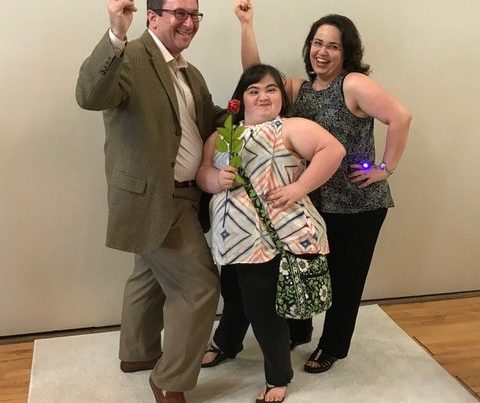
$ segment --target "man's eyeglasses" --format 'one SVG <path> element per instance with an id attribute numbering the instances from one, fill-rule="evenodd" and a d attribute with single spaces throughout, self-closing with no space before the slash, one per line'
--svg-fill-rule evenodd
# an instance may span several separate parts
<path id="1" fill-rule="evenodd" d="M 315 49 L 320 49 L 324 46 L 328 52 L 337 52 L 341 50 L 341 46 L 336 43 L 325 43 L 319 39 L 315 39 L 311 41 L 311 47 Z"/>
<path id="2" fill-rule="evenodd" d="M 203 17 L 203 13 L 201 13 L 197 11 L 190 12 L 186 10 L 181 8 L 178 8 L 173 10 L 171 9 L 161 9 L 153 10 L 151 11 L 160 12 L 168 12 L 173 14 L 178 21 L 186 21 L 188 18 L 190 16 L 194 22 L 199 22 L 201 21 Z"/>

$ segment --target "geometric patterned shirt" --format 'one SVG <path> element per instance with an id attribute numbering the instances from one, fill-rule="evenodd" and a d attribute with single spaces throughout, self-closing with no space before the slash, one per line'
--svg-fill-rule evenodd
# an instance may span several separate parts
<path id="1" fill-rule="evenodd" d="M 245 174 L 249 179 L 267 211 L 273 225 L 286 249 L 294 254 L 328 254 L 328 244 L 324 222 L 307 195 L 296 202 L 290 209 L 283 211 L 279 208 L 273 208 L 264 199 L 266 193 L 276 188 L 295 182 L 305 169 L 305 161 L 300 159 L 285 148 L 282 135 L 283 121 L 281 117 L 258 125 L 245 126 L 243 134 L 244 146 L 240 153 Z M 243 186 L 235 185 L 230 189 L 214 194 L 210 204 L 210 213 L 212 225 L 212 251 L 216 264 L 223 265 L 237 263 L 261 263 L 269 261 L 278 253 L 264 225 Z M 228 163 L 228 154 L 215 151 L 213 165 L 220 169 Z"/>

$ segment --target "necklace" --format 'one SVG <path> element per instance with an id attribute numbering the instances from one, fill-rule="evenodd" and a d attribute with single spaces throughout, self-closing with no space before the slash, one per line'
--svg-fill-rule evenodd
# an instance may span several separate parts
<path id="1" fill-rule="evenodd" d="M 333 79 L 331 80 L 326 83 L 319 83 L 318 78 L 317 76 L 314 81 L 312 87 L 313 85 L 314 90 L 318 91 L 327 89 L 332 83 L 335 80 Z"/>

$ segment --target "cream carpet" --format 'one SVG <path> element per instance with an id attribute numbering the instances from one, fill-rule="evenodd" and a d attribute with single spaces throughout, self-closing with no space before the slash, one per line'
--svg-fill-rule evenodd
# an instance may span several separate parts
<path id="1" fill-rule="evenodd" d="M 313 402 L 332 403 L 359 402 L 371 403 L 382 402 L 426 402 L 465 403 L 478 401 L 471 394 L 401 330 L 377 305 L 361 306 L 355 336 L 348 359 L 337 362 L 331 370 L 323 374 L 306 374 L 301 369 L 305 359 L 315 346 L 315 342 L 296 348 L 292 354 L 295 376 L 289 388 L 287 403 Z M 110 332 L 39 340 L 35 342 L 29 398 L 30 403 L 63 402 L 129 402 L 154 402 L 148 383 L 149 371 L 125 375 L 120 371 L 117 356 L 119 332 Z M 187 393 L 188 403 L 213 402 L 231 403 L 253 402 L 263 382 L 263 364 L 260 351 L 250 329 L 243 350 L 237 358 L 215 368 L 202 369 L 197 388 Z M 323 319 L 320 315 L 314 321 L 315 333 L 319 335 Z"/>

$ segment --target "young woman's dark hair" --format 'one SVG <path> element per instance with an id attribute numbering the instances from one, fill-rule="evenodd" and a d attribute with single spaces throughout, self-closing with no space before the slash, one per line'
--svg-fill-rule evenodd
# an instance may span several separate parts
<path id="1" fill-rule="evenodd" d="M 360 36 L 358 30 L 350 19 L 344 16 L 336 14 L 331 14 L 321 18 L 313 23 L 305 41 L 302 52 L 306 70 L 308 76 L 311 81 L 315 81 L 316 75 L 313 70 L 310 58 L 311 43 L 319 27 L 323 25 L 332 25 L 339 29 L 341 36 L 341 43 L 344 59 L 343 66 L 343 70 L 347 72 L 358 72 L 368 75 L 370 71 L 370 66 L 362 62 L 363 54 L 363 48 Z"/>
<path id="2" fill-rule="evenodd" d="M 280 113 L 281 116 L 285 116 L 290 107 L 290 102 L 287 95 L 284 84 L 284 79 L 282 75 L 275 67 L 264 64 L 255 64 L 245 70 L 240 78 L 236 88 L 231 99 L 236 99 L 240 101 L 240 110 L 234 117 L 234 123 L 237 124 L 244 119 L 244 111 L 243 95 L 244 93 L 250 85 L 257 83 L 262 80 L 265 76 L 270 75 L 281 92 L 282 100 L 282 107 Z"/>

